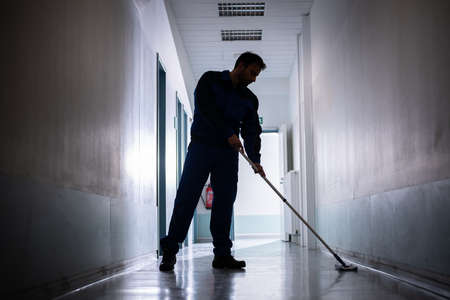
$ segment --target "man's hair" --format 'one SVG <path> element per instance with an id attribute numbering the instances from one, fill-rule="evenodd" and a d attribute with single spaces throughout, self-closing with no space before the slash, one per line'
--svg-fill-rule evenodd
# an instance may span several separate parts
<path id="1" fill-rule="evenodd" d="M 266 67 L 266 65 L 260 56 L 251 52 L 245 52 L 241 54 L 236 61 L 235 65 L 234 69 L 235 68 L 242 62 L 246 67 L 251 64 L 256 63 L 263 71 Z"/>

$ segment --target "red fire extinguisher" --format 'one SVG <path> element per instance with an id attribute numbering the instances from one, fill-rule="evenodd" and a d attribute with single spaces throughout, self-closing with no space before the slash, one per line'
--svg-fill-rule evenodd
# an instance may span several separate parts
<path id="1" fill-rule="evenodd" d="M 205 206 L 207 209 L 211 209 L 212 208 L 213 194 L 213 190 L 210 184 L 209 183 L 206 189 L 206 201 Z"/>

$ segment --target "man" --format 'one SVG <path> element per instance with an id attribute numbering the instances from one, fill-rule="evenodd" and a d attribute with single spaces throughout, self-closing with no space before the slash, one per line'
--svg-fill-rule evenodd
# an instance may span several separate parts
<path id="1" fill-rule="evenodd" d="M 193 214 L 209 174 L 214 195 L 212 206 L 210 228 L 213 240 L 215 258 L 212 263 L 213 268 L 226 268 L 239 269 L 245 267 L 245 261 L 236 261 L 231 254 L 232 243 L 229 237 L 233 208 L 237 190 L 238 172 L 238 156 L 243 147 L 238 137 L 240 131 L 247 154 L 257 167 L 255 172 L 265 176 L 264 170 L 260 164 L 261 129 L 257 112 L 258 106 L 258 99 L 246 86 L 253 82 L 259 74 L 266 66 L 260 56 L 250 52 L 245 52 L 239 56 L 232 71 L 215 72 L 211 71 L 204 73 L 200 79 L 194 92 L 195 100 L 195 107 L 193 123 L 191 127 L 191 140 L 186 158 L 182 175 L 176 197 L 168 234 L 160 242 L 163 253 L 163 258 L 160 267 L 161 271 L 172 271 L 176 262 L 176 254 L 179 249 L 178 243 L 182 242 L 186 237 Z"/>

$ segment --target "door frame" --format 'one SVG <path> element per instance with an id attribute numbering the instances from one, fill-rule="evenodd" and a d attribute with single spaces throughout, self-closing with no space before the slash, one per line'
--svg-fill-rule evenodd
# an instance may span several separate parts
<path id="1" fill-rule="evenodd" d="M 167 72 L 158 52 L 156 55 L 156 89 L 157 93 L 156 106 L 156 133 L 157 144 L 156 159 L 157 163 L 156 174 L 157 181 L 156 188 L 157 222 L 157 257 L 162 254 L 161 248 L 159 242 L 162 237 L 166 235 L 167 226 L 166 225 L 166 148 L 166 76 Z"/>

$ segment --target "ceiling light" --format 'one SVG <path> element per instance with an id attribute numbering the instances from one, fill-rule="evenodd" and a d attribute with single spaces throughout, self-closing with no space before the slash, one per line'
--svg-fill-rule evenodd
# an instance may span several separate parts
<path id="1" fill-rule="evenodd" d="M 233 41 L 262 40 L 262 30 L 221 30 L 222 41 Z"/>
<path id="2" fill-rule="evenodd" d="M 258 2 L 236 3 L 231 3 L 219 2 L 218 5 L 218 10 L 219 16 L 223 17 L 230 16 L 264 16 L 265 8 L 265 2 Z"/>

